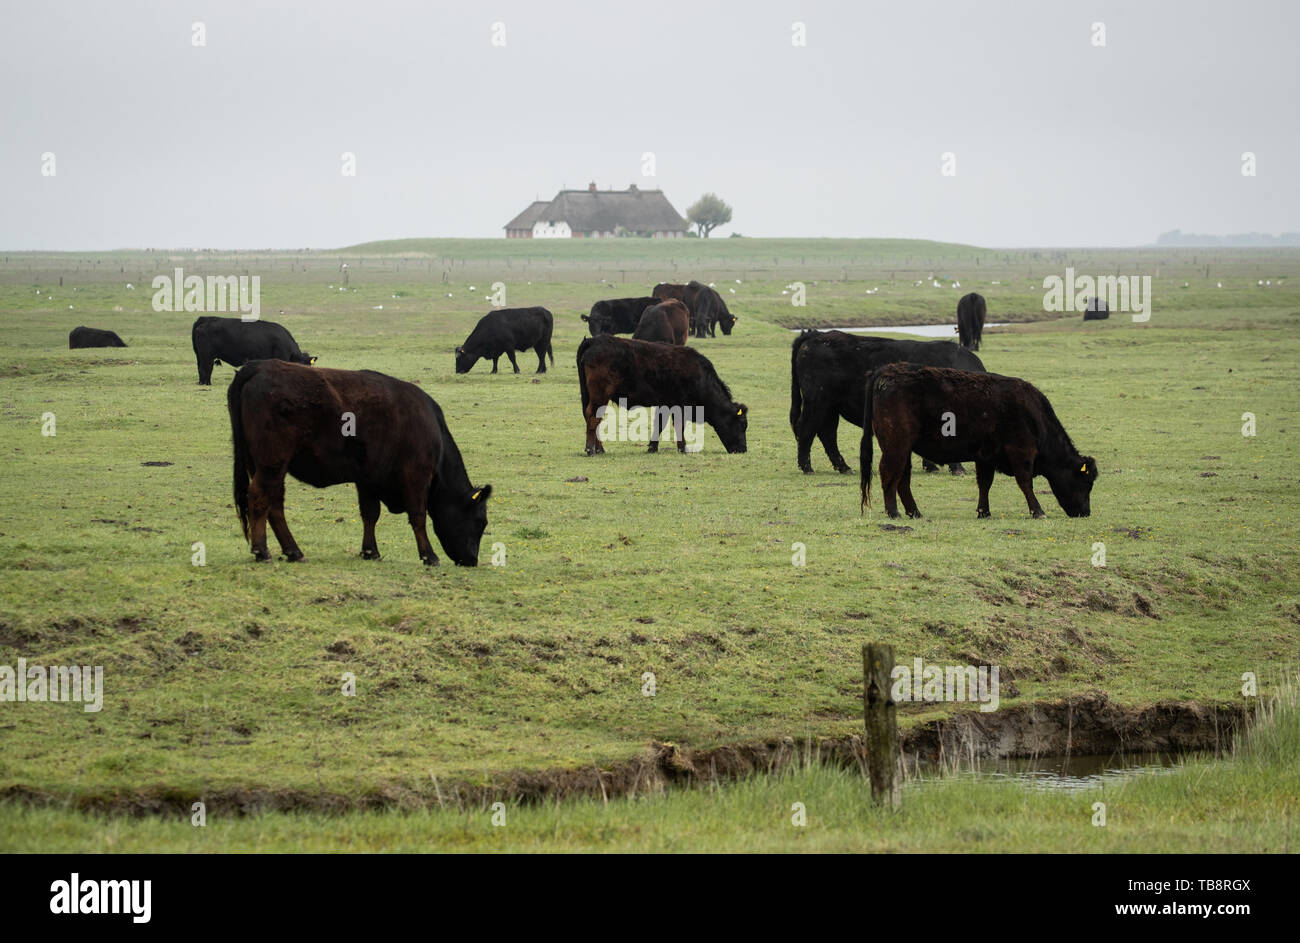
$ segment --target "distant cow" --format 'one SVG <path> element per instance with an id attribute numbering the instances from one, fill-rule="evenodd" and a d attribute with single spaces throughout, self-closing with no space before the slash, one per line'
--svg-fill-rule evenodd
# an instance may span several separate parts
<path id="1" fill-rule="evenodd" d="M 729 453 L 745 453 L 748 407 L 733 400 L 731 392 L 708 359 L 689 346 L 674 346 L 603 335 L 583 340 L 578 348 L 577 362 L 582 408 L 586 424 L 586 455 L 602 454 L 604 450 L 597 431 L 603 417 L 603 407 L 614 401 L 622 408 L 654 407 L 649 452 L 657 452 L 662 409 L 673 415 L 679 451 L 685 452 L 685 418 L 710 424 Z"/>
<path id="2" fill-rule="evenodd" d="M 959 342 L 962 347 L 973 350 L 979 350 L 986 317 L 986 301 L 980 294 L 972 292 L 965 295 L 958 301 L 957 314 Z"/>
<path id="3" fill-rule="evenodd" d="M 652 297 L 638 297 L 634 298 L 608 299 L 597 301 L 591 308 L 589 315 L 583 315 L 581 319 L 587 322 L 591 336 L 608 333 L 633 333 L 644 311 L 657 303 L 659 299 Z"/>
<path id="4" fill-rule="evenodd" d="M 819 438 L 834 468 L 843 474 L 852 472 L 837 447 L 837 430 L 840 417 L 856 425 L 861 424 L 865 400 L 865 380 L 875 370 L 890 363 L 903 361 L 932 366 L 943 366 L 978 372 L 984 372 L 984 366 L 976 355 L 949 341 L 894 340 L 870 336 L 858 336 L 839 331 L 804 331 L 794 341 L 792 347 L 792 380 L 790 421 L 797 440 L 797 458 L 799 469 L 811 475 L 810 451 L 814 437 Z M 960 464 L 950 466 L 951 474 L 964 474 Z M 926 471 L 938 470 L 931 462 L 924 462 Z"/>
<path id="5" fill-rule="evenodd" d="M 71 331 L 69 337 L 69 349 L 99 348 L 110 347 L 124 348 L 128 347 L 114 331 L 78 326 Z"/>
<path id="6" fill-rule="evenodd" d="M 491 485 L 474 488 L 438 404 L 417 386 L 376 372 L 315 369 L 272 359 L 245 364 L 230 385 L 227 396 L 234 450 L 234 499 L 244 533 L 257 560 L 269 560 L 266 537 L 268 519 L 287 561 L 303 560 L 303 555 L 290 532 L 284 516 L 285 472 L 317 488 L 344 483 L 355 483 L 364 527 L 361 557 L 379 559 L 374 529 L 383 502 L 392 514 L 407 513 L 422 561 L 429 566 L 439 563 L 426 532 L 426 514 L 445 552 L 457 565 L 476 566 Z M 344 427 L 343 414 L 351 413 L 350 427 Z"/>
<path id="7" fill-rule="evenodd" d="M 201 315 L 194 323 L 192 329 L 192 342 L 196 357 L 200 385 L 210 385 L 213 366 L 223 362 L 236 368 L 254 360 L 275 359 L 305 365 L 314 363 L 316 358 L 301 350 L 288 330 L 276 323 L 259 320 L 245 322 L 239 318 L 225 318 Z"/>
<path id="8" fill-rule="evenodd" d="M 684 303 L 675 299 L 670 299 L 645 310 L 633 335 L 634 339 L 678 345 L 686 344 L 689 331 L 689 311 Z"/>
<path id="9" fill-rule="evenodd" d="M 936 462 L 975 461 L 979 493 L 977 517 L 990 517 L 988 493 L 996 471 L 1014 476 L 1035 519 L 1045 516 L 1032 488 L 1034 476 L 1045 476 L 1061 508 L 1071 517 L 1090 516 L 1090 492 L 1099 473 L 1094 459 L 1078 453 L 1045 396 L 1025 380 L 992 374 L 894 363 L 875 372 L 868 382 L 860 454 L 860 478 L 862 507 L 869 505 L 873 430 L 881 445 L 880 477 L 887 515 L 898 518 L 897 499 L 900 495 L 909 518 L 922 516 L 910 491 L 912 452 Z"/>
<path id="10" fill-rule="evenodd" d="M 492 373 L 498 373 L 498 360 L 502 354 L 507 356 L 516 374 L 520 372 L 514 352 L 533 349 L 539 358 L 538 374 L 546 373 L 546 356 L 554 363 L 551 345 L 553 326 L 553 317 L 550 311 L 543 307 L 494 310 L 481 318 L 462 346 L 456 348 L 455 373 L 460 374 L 468 373 L 480 358 L 492 360 Z"/>
<path id="11" fill-rule="evenodd" d="M 1083 316 L 1083 320 L 1101 320 L 1108 319 L 1109 315 L 1108 306 L 1107 302 L 1103 299 L 1095 297 L 1089 297 L 1086 303 Z"/>
<path id="12" fill-rule="evenodd" d="M 691 334 L 696 337 L 715 336 L 715 327 L 721 325 L 724 335 L 729 335 L 734 325 L 738 319 L 730 313 L 721 296 L 712 288 L 697 281 L 693 280 L 686 284 L 661 283 L 655 286 L 652 293 L 657 300 L 677 299 L 685 303 L 691 315 Z"/>

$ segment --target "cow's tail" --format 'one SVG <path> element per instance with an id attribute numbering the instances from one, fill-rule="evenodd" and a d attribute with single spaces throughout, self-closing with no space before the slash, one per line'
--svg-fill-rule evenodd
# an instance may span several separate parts
<path id="1" fill-rule="evenodd" d="M 248 450 L 243 428 L 241 395 L 243 388 L 255 372 L 246 366 L 237 372 L 228 389 L 227 402 L 231 425 L 233 449 L 233 497 L 245 539 L 249 538 L 248 511 L 249 476 L 248 469 Z"/>
<path id="2" fill-rule="evenodd" d="M 982 338 L 982 332 L 987 313 L 986 302 L 984 298 L 980 296 L 978 303 L 972 307 L 975 307 L 972 329 L 974 343 L 973 350 L 979 350 Z"/>
<path id="3" fill-rule="evenodd" d="M 791 394 L 790 423 L 793 430 L 797 431 L 797 427 L 802 411 L 802 397 L 797 370 L 797 357 L 802 344 L 815 333 L 811 331 L 805 331 L 793 340 L 791 362 Z"/>
<path id="4" fill-rule="evenodd" d="M 550 361 L 550 365 L 554 367 L 555 361 L 552 346 L 553 322 L 547 324 L 545 343 L 545 348 Z"/>
<path id="5" fill-rule="evenodd" d="M 868 374 L 866 386 L 862 436 L 859 456 L 860 472 L 860 488 L 861 494 L 860 513 L 864 513 L 866 508 L 871 506 L 871 497 L 870 493 L 873 458 L 873 402 L 875 383 L 875 373 Z"/>
<path id="6" fill-rule="evenodd" d="M 583 408 L 584 415 L 590 399 L 583 363 L 584 354 L 591 344 L 593 339 L 589 337 L 583 339 L 577 348 L 576 360 L 580 390 L 581 404 Z"/>

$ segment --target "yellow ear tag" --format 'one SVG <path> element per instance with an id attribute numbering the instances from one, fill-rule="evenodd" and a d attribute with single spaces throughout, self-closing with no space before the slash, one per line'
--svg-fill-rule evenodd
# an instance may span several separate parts
<path id="1" fill-rule="evenodd" d="M 737 414 L 739 416 L 743 415 L 743 409 L 738 409 Z"/>
<path id="2" fill-rule="evenodd" d="M 475 491 L 471 496 L 471 501 L 478 500 L 479 496 L 481 493 L 481 489 Z"/>
<path id="3" fill-rule="evenodd" d="M 1082 472 L 1086 474 L 1087 472 L 1087 468 L 1086 464 L 1081 467 L 1081 472 Z"/>

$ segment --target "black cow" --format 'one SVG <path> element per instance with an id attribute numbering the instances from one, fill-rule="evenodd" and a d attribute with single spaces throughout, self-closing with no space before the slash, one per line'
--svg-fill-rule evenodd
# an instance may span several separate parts
<path id="1" fill-rule="evenodd" d="M 69 349 L 99 348 L 108 347 L 124 348 L 128 347 L 114 331 L 78 326 L 71 331 L 69 337 Z"/>
<path id="2" fill-rule="evenodd" d="M 965 295 L 958 301 L 957 314 L 959 342 L 962 347 L 973 350 L 978 350 L 981 344 L 982 332 L 985 323 L 987 306 L 984 297 L 977 293 L 972 292 Z"/>
<path id="3" fill-rule="evenodd" d="M 599 300 L 591 308 L 589 315 L 583 315 L 581 319 L 587 322 L 591 336 L 608 333 L 634 333 L 641 316 L 647 308 L 657 304 L 659 299 L 652 297 L 627 298 Z"/>
<path id="4" fill-rule="evenodd" d="M 543 307 L 494 310 L 481 318 L 462 346 L 456 347 L 455 372 L 460 375 L 469 372 L 480 358 L 492 360 L 492 373 L 498 373 L 498 360 L 503 353 L 507 356 L 516 374 L 520 372 L 515 355 L 516 351 L 533 349 L 539 358 L 538 374 L 545 373 L 547 355 L 555 363 L 551 346 L 553 319 L 551 312 Z"/>
<path id="5" fill-rule="evenodd" d="M 661 283 L 655 286 L 652 293 L 659 300 L 676 299 L 686 304 L 691 316 L 691 333 L 695 337 L 716 336 L 715 328 L 721 325 L 724 335 L 729 335 L 738 318 L 731 314 L 720 294 L 707 285 L 694 280 L 684 284 Z"/>
<path id="6" fill-rule="evenodd" d="M 914 452 L 935 462 L 975 461 L 979 493 L 977 517 L 990 517 L 988 493 L 996 471 L 1014 476 L 1035 519 L 1045 516 L 1032 488 L 1034 476 L 1045 476 L 1060 506 L 1071 517 L 1090 516 L 1090 493 L 1099 473 L 1094 458 L 1079 454 L 1044 395 L 1025 380 L 992 374 L 894 363 L 875 372 L 866 385 L 863 432 L 860 449 L 860 479 L 862 507 L 869 506 L 873 431 L 881 446 L 880 476 L 887 515 L 898 518 L 897 497 L 901 497 L 908 517 L 922 516 L 910 491 L 911 456 Z"/>
<path id="7" fill-rule="evenodd" d="M 1093 320 L 1103 320 L 1109 317 L 1108 305 L 1105 300 L 1095 297 L 1089 297 L 1086 303 L 1083 318 L 1084 321 Z"/>
<path id="8" fill-rule="evenodd" d="M 421 559 L 427 566 L 439 563 L 426 532 L 426 516 L 432 518 L 434 531 L 447 555 L 458 565 L 476 566 L 491 485 L 474 488 L 439 405 L 417 386 L 376 372 L 315 369 L 272 359 L 247 363 L 232 380 L 227 395 L 234 451 L 233 474 L 234 500 L 244 533 L 257 560 L 269 560 L 266 537 L 268 519 L 287 561 L 303 560 L 303 555 L 290 532 L 284 516 L 285 472 L 317 488 L 344 483 L 356 484 L 363 526 L 362 558 L 379 559 L 374 530 L 382 502 L 393 513 L 407 513 Z"/>
<path id="9" fill-rule="evenodd" d="M 604 336 L 584 339 L 578 347 L 577 362 L 582 407 L 587 429 L 585 450 L 588 456 L 605 452 L 597 432 L 606 406 L 614 400 L 623 408 L 655 407 L 648 451 L 657 452 L 663 410 L 674 417 L 679 451 L 685 452 L 685 420 L 703 422 L 713 427 L 729 454 L 746 452 L 747 406 L 734 401 L 727 385 L 721 380 L 711 362 L 694 348 Z"/>
<path id="10" fill-rule="evenodd" d="M 259 320 L 245 322 L 239 318 L 225 318 L 201 315 L 194 323 L 192 329 L 192 342 L 196 357 L 200 385 L 210 385 L 213 366 L 223 362 L 236 368 L 254 360 L 273 359 L 310 366 L 317 359 L 302 351 L 288 330 L 276 323 Z"/>
<path id="11" fill-rule="evenodd" d="M 814 437 L 819 438 L 834 468 L 841 473 L 852 472 L 836 445 L 839 418 L 860 426 L 864 403 L 864 382 L 871 372 L 889 363 L 907 361 L 919 364 L 983 372 L 985 367 L 976 355 L 949 341 L 894 340 L 870 336 L 858 336 L 839 331 L 808 331 L 801 332 L 792 344 L 792 381 L 790 421 L 797 440 L 797 458 L 799 469 L 811 475 L 810 451 Z M 960 463 L 949 467 L 952 474 L 965 474 Z M 924 462 L 926 471 L 938 470 L 931 462 Z"/>

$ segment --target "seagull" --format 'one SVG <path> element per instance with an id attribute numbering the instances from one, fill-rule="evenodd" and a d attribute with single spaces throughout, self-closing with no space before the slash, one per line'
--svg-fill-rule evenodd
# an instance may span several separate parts
<path id="1" fill-rule="evenodd" d="M 1217 288 L 1221 289 L 1222 287 L 1222 283 L 1220 282 L 1217 283 Z"/>

